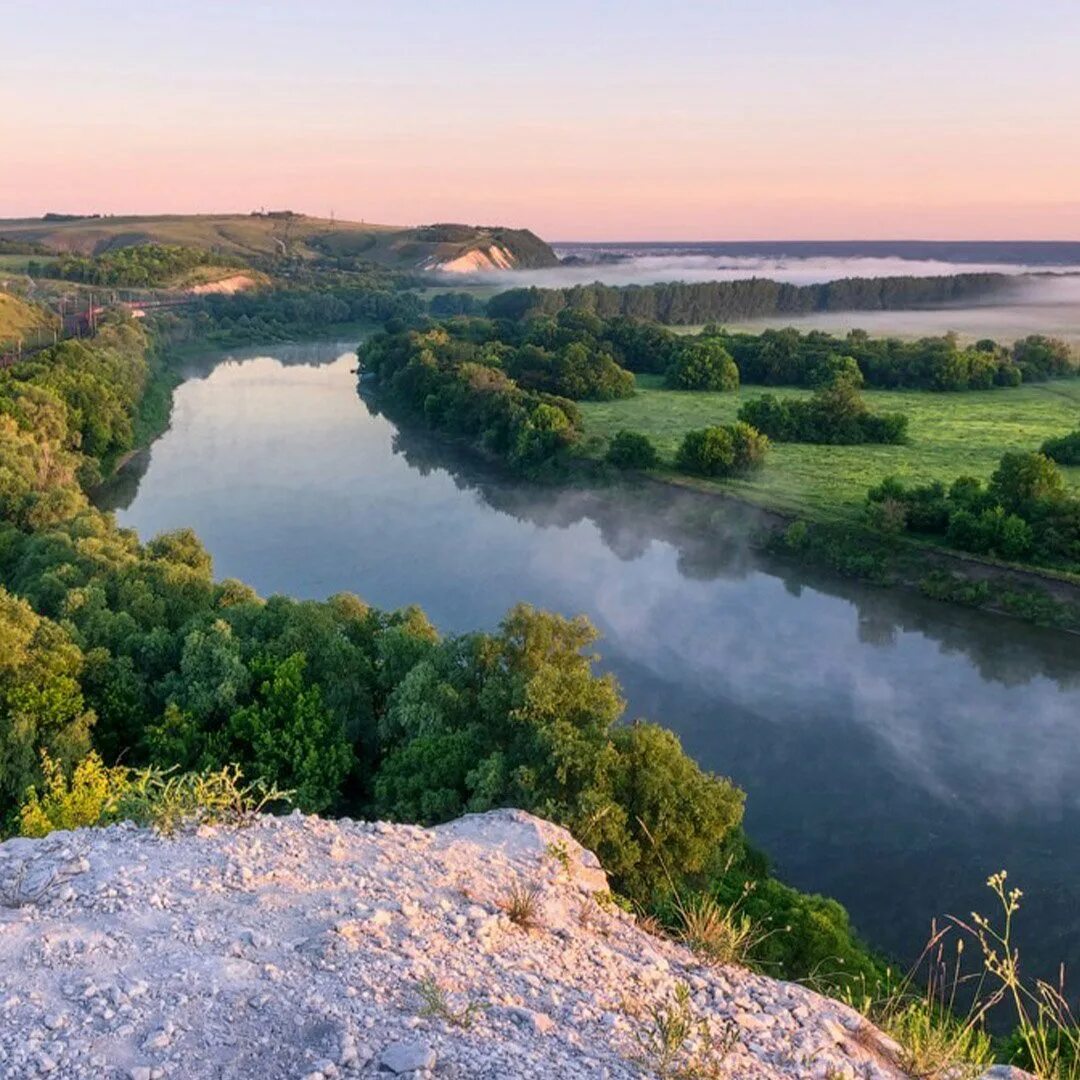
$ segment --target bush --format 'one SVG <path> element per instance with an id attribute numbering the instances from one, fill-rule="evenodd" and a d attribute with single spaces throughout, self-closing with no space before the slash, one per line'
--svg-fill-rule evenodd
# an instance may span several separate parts
<path id="1" fill-rule="evenodd" d="M 849 357 L 830 356 L 819 369 L 816 377 L 822 380 L 811 399 L 780 399 L 773 395 L 767 395 L 744 402 L 737 416 L 777 442 L 801 442 L 844 445 L 867 443 L 897 444 L 906 441 L 907 418 L 900 414 L 873 414 L 866 408 L 859 391 L 862 381 L 858 365 Z"/>
<path id="2" fill-rule="evenodd" d="M 658 461 L 658 453 L 653 443 L 646 435 L 623 428 L 613 436 L 606 457 L 608 462 L 618 468 L 630 470 L 645 470 L 655 467 Z"/>
<path id="3" fill-rule="evenodd" d="M 1059 438 L 1047 440 L 1041 447 L 1041 453 L 1060 465 L 1080 465 L 1080 429 Z"/>
<path id="4" fill-rule="evenodd" d="M 200 773 L 175 774 L 155 768 L 135 770 L 120 766 L 106 767 L 98 754 L 92 751 L 67 777 L 61 765 L 43 754 L 43 781 L 40 794 L 36 786 L 30 789 L 19 813 L 20 835 L 39 838 L 53 831 L 104 825 L 126 819 L 169 834 L 186 822 L 205 824 L 241 824 L 271 804 L 288 802 L 292 793 L 278 790 L 261 780 L 246 785 L 236 766 Z"/>
<path id="5" fill-rule="evenodd" d="M 683 471 L 704 476 L 727 476 L 733 471 L 735 462 L 735 451 L 730 430 L 726 427 L 711 427 L 687 432 L 683 439 L 676 456 L 676 466 Z"/>
<path id="6" fill-rule="evenodd" d="M 739 474 L 759 468 L 763 465 L 770 441 L 751 425 L 741 422 L 730 425 L 718 426 L 687 432 L 676 455 L 676 467 L 685 472 L 712 477 Z"/>

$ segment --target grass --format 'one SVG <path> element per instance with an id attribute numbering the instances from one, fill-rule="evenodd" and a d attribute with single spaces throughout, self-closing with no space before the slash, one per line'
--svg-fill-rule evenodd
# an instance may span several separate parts
<path id="1" fill-rule="evenodd" d="M 664 1080 L 711 1080 L 723 1075 L 723 1061 L 742 1035 L 732 1020 L 723 1021 L 720 1031 L 714 1032 L 707 1018 L 698 1016 L 694 1009 L 689 986 L 678 982 L 670 999 L 645 1007 L 633 1002 L 624 1001 L 624 1012 L 630 1021 L 635 1050 L 631 1060 L 645 1071 Z"/>
<path id="2" fill-rule="evenodd" d="M 541 892 L 538 884 L 524 884 L 516 882 L 510 886 L 502 900 L 500 905 L 510 920 L 522 930 L 529 931 L 537 927 L 539 923 Z"/>
<path id="3" fill-rule="evenodd" d="M 458 1008 L 452 1002 L 450 996 L 433 977 L 427 977 L 419 982 L 416 989 L 422 1003 L 420 1016 L 442 1020 L 448 1024 L 465 1029 L 471 1028 L 485 1007 L 481 1002 L 467 1001 Z"/>
<path id="4" fill-rule="evenodd" d="M 678 931 L 678 938 L 705 962 L 710 964 L 750 966 L 754 951 L 768 935 L 755 925 L 753 921 L 738 909 L 747 892 L 731 905 L 722 905 L 708 895 L 700 894 L 684 904 L 680 898 L 676 898 L 678 914 L 681 925 Z"/>
<path id="5" fill-rule="evenodd" d="M 1046 438 L 1080 428 L 1080 379 L 1068 379 L 1010 389 L 956 393 L 868 390 L 863 393 L 867 404 L 875 412 L 898 411 L 909 416 L 909 445 L 822 446 L 803 444 L 773 444 L 765 468 L 753 477 L 718 481 L 693 479 L 695 486 L 729 491 L 761 505 L 822 520 L 842 521 L 860 518 L 867 489 L 891 474 L 907 480 L 952 480 L 964 474 L 987 479 L 1005 450 L 1036 450 Z M 639 376 L 637 396 L 613 402 L 581 402 L 587 436 L 610 436 L 623 427 L 644 433 L 655 442 L 667 472 L 683 435 L 689 430 L 733 421 L 743 401 L 769 391 L 781 397 L 808 397 L 808 390 L 746 386 L 733 394 L 665 390 L 658 376 Z M 1080 467 L 1062 469 L 1073 488 L 1080 491 Z"/>

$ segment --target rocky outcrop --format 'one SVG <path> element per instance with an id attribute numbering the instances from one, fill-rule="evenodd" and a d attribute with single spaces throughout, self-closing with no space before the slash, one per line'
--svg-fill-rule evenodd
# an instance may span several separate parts
<path id="1" fill-rule="evenodd" d="M 519 811 L 471 815 L 435 829 L 301 817 L 261 818 L 245 829 L 204 829 L 170 838 L 126 825 L 0 844 L 0 1076 L 138 1080 L 257 1077 L 262 1080 L 410 1075 L 455 1078 L 622 1078 L 657 1075 L 656 1019 L 680 1010 L 690 1026 L 672 1064 L 698 1075 L 764 1080 L 785 1077 L 900 1078 L 890 1042 L 845 1007 L 803 988 L 733 968 L 703 967 L 688 950 L 647 932 L 610 901 L 598 862 L 563 830 Z"/>
<path id="2" fill-rule="evenodd" d="M 485 248 L 477 248 L 455 257 L 442 261 L 436 257 L 427 268 L 455 274 L 484 272 L 515 269 L 516 259 L 514 254 L 501 245 L 492 244 Z"/>

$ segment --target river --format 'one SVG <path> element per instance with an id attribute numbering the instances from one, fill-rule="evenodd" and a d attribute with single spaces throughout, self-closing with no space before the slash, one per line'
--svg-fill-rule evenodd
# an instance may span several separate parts
<path id="1" fill-rule="evenodd" d="M 217 576 L 242 578 L 261 592 L 320 598 L 347 589 L 384 608 L 417 603 L 447 632 L 492 626 L 520 600 L 569 614 L 585 612 L 602 631 L 602 662 L 622 683 L 630 716 L 646 716 L 673 728 L 702 765 L 729 776 L 747 791 L 747 830 L 790 884 L 842 900 L 867 940 L 904 958 L 919 952 L 932 916 L 989 908 L 985 877 L 1003 866 L 1025 891 L 1026 958 L 1044 972 L 1080 956 L 1080 648 L 1076 639 L 1006 620 L 760 561 L 747 550 L 737 511 L 703 531 L 699 502 L 660 490 L 563 492 L 510 485 L 424 435 L 399 430 L 358 394 L 349 345 L 323 343 L 267 347 L 195 367 L 177 391 L 170 429 L 118 477 L 103 499 L 144 538 L 175 527 L 193 526 L 213 555 Z"/>

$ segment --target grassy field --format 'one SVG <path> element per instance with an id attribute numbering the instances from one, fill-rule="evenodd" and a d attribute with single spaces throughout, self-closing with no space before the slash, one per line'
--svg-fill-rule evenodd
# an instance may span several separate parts
<path id="1" fill-rule="evenodd" d="M 718 481 L 694 480 L 695 486 L 721 488 L 766 506 L 835 521 L 859 516 L 868 488 L 890 474 L 909 480 L 952 480 L 963 474 L 987 479 L 1004 451 L 1037 449 L 1046 438 L 1080 428 L 1080 378 L 994 391 L 947 393 L 915 391 L 865 391 L 864 398 L 873 411 L 897 411 L 909 416 L 910 444 L 902 446 L 822 446 L 802 444 L 773 444 L 764 470 L 749 479 Z M 686 431 L 735 420 L 741 402 L 770 390 L 783 397 L 807 396 L 809 391 L 748 386 L 735 393 L 701 393 L 664 390 L 658 376 L 638 377 L 639 392 L 634 398 L 602 403 L 580 402 L 588 434 L 611 435 L 622 427 L 650 435 L 667 465 Z M 1074 488 L 1080 492 L 1080 466 L 1063 470 Z"/>

